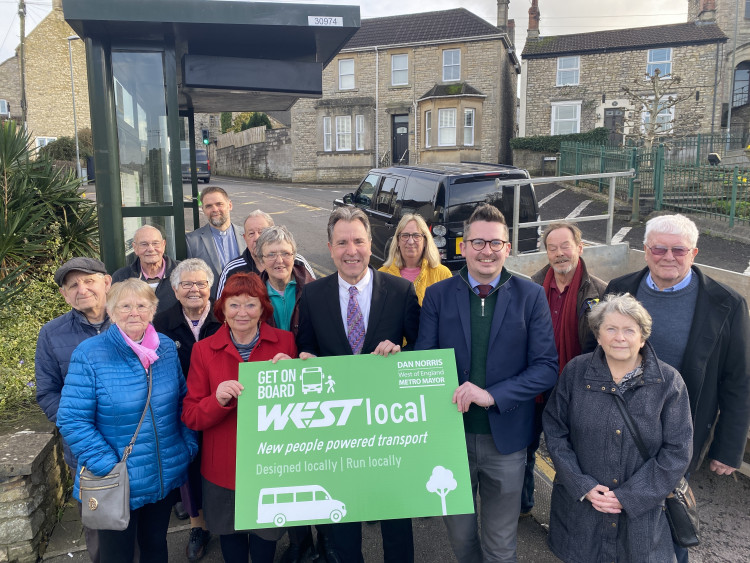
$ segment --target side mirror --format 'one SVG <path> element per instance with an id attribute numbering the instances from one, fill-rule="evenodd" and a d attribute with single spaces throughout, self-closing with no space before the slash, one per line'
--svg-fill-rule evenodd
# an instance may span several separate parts
<path id="1" fill-rule="evenodd" d="M 343 202 L 348 205 L 349 205 L 353 204 L 354 200 L 354 195 L 353 193 L 349 193 L 343 196 Z"/>

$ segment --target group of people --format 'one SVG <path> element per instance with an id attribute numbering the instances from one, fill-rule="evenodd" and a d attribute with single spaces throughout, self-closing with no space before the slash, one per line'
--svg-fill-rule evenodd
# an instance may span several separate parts
<path id="1" fill-rule="evenodd" d="M 165 239 L 157 227 L 142 226 L 132 239 L 136 261 L 109 276 L 100 260 L 76 257 L 58 268 L 54 278 L 71 311 L 47 323 L 40 332 L 36 357 L 37 401 L 64 437 L 65 459 L 75 477 L 74 495 L 79 498 L 78 475 L 83 467 L 97 475 L 106 475 L 119 460 L 146 409 L 128 465 L 131 520 L 126 531 L 85 530 L 92 562 L 167 561 L 166 533 L 176 488 L 192 523 L 186 551 L 189 561 L 201 558 L 212 534 L 218 535 L 225 562 L 272 562 L 283 529 L 235 530 L 234 507 L 239 362 L 289 359 L 450 348 L 455 351 L 458 380 L 452 399 L 463 418 L 476 513 L 442 517 L 458 562 L 516 561 L 517 520 L 533 509 L 533 465 L 542 430 L 556 469 L 548 545 L 563 561 L 687 561 L 687 551 L 673 545 L 662 505 L 679 479 L 696 471 L 707 451 L 711 470 L 730 475 L 741 463 L 750 417 L 750 323 L 746 301 L 733 290 L 703 274 L 693 263 L 699 233 L 690 219 L 674 214 L 649 220 L 644 239 L 646 269 L 605 283 L 586 269 L 580 230 L 571 223 L 550 224 L 541 239 L 550 263 L 529 280 L 511 274 L 504 265 L 511 249 L 504 216 L 492 205 L 479 205 L 465 225 L 460 247 L 467 264 L 455 275 L 442 265 L 427 224 L 419 215 L 404 215 L 394 232 L 387 261 L 379 271 L 369 267 L 371 239 L 368 217 L 356 207 L 337 207 L 327 221 L 328 247 L 337 272 L 318 280 L 297 249 L 293 235 L 260 209 L 249 214 L 242 230 L 230 222 L 231 201 L 223 189 L 210 185 L 200 195 L 208 224 L 187 235 L 188 259 L 178 263 L 165 255 Z M 316 525 L 317 554 L 328 563 L 363 561 L 361 522 Z M 411 519 L 380 521 L 385 562 L 415 561 Z M 288 528 L 290 546 L 283 560 L 300 561 L 314 552 L 312 529 L 304 526 Z M 619 406 L 630 412 L 651 456 L 644 460 L 626 426 Z"/>

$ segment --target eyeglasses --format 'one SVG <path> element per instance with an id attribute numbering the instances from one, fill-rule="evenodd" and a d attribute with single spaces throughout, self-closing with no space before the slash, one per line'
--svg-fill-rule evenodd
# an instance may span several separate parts
<path id="1" fill-rule="evenodd" d="M 408 242 L 410 238 L 417 242 L 421 242 L 424 237 L 424 235 L 420 233 L 409 233 L 403 232 L 398 236 L 402 242 Z"/>
<path id="2" fill-rule="evenodd" d="M 126 314 L 130 314 L 134 310 L 140 315 L 146 314 L 152 310 L 152 307 L 149 305 L 138 305 L 134 307 L 128 303 L 123 305 L 117 305 L 116 310 L 120 313 Z"/>
<path id="3" fill-rule="evenodd" d="M 281 257 L 283 261 L 284 260 L 288 260 L 293 257 L 293 253 L 287 252 L 271 252 L 264 255 L 263 258 L 273 262 L 277 257 Z"/>
<path id="4" fill-rule="evenodd" d="M 179 284 L 182 289 L 189 290 L 194 286 L 198 289 L 204 289 L 209 286 L 207 281 L 187 281 L 183 282 L 179 282 Z"/>
<path id="5" fill-rule="evenodd" d="M 140 241 L 142 242 L 137 243 L 137 246 L 142 249 L 146 249 L 150 247 L 157 249 L 161 247 L 164 241 L 154 241 L 150 242 L 144 241 Z"/>
<path id="6" fill-rule="evenodd" d="M 488 243 L 492 251 L 497 252 L 503 249 L 507 242 L 499 239 L 488 241 L 484 239 L 479 238 L 475 239 L 467 240 L 466 242 L 470 243 L 473 249 L 477 251 L 482 251 Z"/>
<path id="7" fill-rule="evenodd" d="M 672 255 L 675 257 L 684 257 L 693 249 L 679 246 L 676 247 L 652 246 L 645 245 L 650 251 L 653 255 L 658 256 L 663 256 L 667 254 L 667 252 L 671 250 Z"/>

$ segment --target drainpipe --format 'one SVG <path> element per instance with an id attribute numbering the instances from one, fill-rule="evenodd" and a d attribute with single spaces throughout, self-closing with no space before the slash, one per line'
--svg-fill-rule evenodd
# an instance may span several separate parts
<path id="1" fill-rule="evenodd" d="M 412 69 L 413 77 L 412 82 L 413 102 L 414 124 L 414 163 L 419 164 L 418 141 L 420 128 L 418 124 L 418 119 L 416 95 L 416 81 L 415 64 L 412 64 Z M 415 48 L 412 51 L 412 60 L 415 61 L 416 57 Z"/>
<path id="2" fill-rule="evenodd" d="M 716 46 L 715 65 L 715 73 L 713 89 L 712 114 L 711 119 L 711 126 L 710 143 L 709 152 L 714 152 L 713 145 L 713 141 L 715 130 L 715 119 L 717 98 L 717 94 L 719 78 L 719 63 L 720 43 L 717 42 Z"/>
<path id="3" fill-rule="evenodd" d="M 376 68 L 375 91 L 375 159 L 374 168 L 379 166 L 379 90 L 379 57 L 378 48 L 376 45 L 374 48 L 376 60 Z"/>
<path id="4" fill-rule="evenodd" d="M 735 20 L 731 66 L 731 74 L 729 100 L 728 108 L 727 131 L 725 151 L 729 152 L 731 135 L 731 123 L 732 111 L 735 83 L 735 56 L 737 48 L 738 23 L 739 11 L 739 0 L 735 0 L 736 7 Z"/>

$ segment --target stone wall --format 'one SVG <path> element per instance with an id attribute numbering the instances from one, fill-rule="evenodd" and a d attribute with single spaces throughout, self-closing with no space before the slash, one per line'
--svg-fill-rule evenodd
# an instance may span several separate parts
<path id="1" fill-rule="evenodd" d="M 17 55 L 3 62 L 0 66 L 0 98 L 9 102 L 11 118 L 20 120 L 21 114 L 20 98 L 21 98 L 20 78 L 19 59 Z"/>
<path id="2" fill-rule="evenodd" d="M 215 155 L 212 161 L 212 173 L 218 175 L 260 179 L 285 181 L 292 179 L 292 137 L 289 129 L 266 130 L 266 142 L 249 144 L 239 147 L 231 146 L 215 150 Z"/>
<path id="3" fill-rule="evenodd" d="M 30 430 L 20 426 L 0 432 L 0 562 L 17 563 L 35 563 L 42 554 L 46 540 L 57 521 L 58 510 L 64 500 L 65 490 L 64 483 L 68 478 L 67 468 L 63 459 L 61 439 L 53 425 L 45 421 L 46 429 Z"/>
<path id="4" fill-rule="evenodd" d="M 61 8 L 55 6 L 48 16 L 37 25 L 28 35 L 26 43 L 26 91 L 28 109 L 27 114 L 28 128 L 33 138 L 40 136 L 49 137 L 74 136 L 73 111 L 68 43 L 66 38 L 76 34 L 64 20 Z M 90 117 L 85 50 L 83 40 L 71 40 L 76 102 L 76 114 L 78 130 L 90 127 Z"/>
<path id="5" fill-rule="evenodd" d="M 557 161 L 544 161 L 544 158 L 558 158 L 558 154 L 551 152 L 538 152 L 529 150 L 517 149 L 513 149 L 512 156 L 514 166 L 528 170 L 531 176 L 553 176 L 557 175 Z"/>
<path id="6" fill-rule="evenodd" d="M 629 108 L 621 90 L 623 86 L 632 84 L 634 79 L 645 74 L 648 49 L 581 55 L 579 85 L 556 87 L 557 57 L 527 60 L 527 76 L 525 117 L 526 121 L 525 136 L 551 135 L 551 102 L 581 100 L 580 132 L 585 132 L 604 125 L 604 110 L 612 107 Z M 716 45 L 673 46 L 672 73 L 681 77 L 681 82 L 671 93 L 679 95 L 699 91 L 698 101 L 694 96 L 676 106 L 674 112 L 674 128 L 676 134 L 708 133 L 711 129 L 713 91 Z"/>

